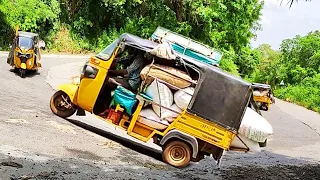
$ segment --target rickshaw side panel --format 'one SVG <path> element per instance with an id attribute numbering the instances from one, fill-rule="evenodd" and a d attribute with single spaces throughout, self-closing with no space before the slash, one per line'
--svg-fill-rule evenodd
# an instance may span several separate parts
<path id="1" fill-rule="evenodd" d="M 240 126 L 246 107 L 247 107 L 252 93 L 251 88 L 251 84 L 246 82 L 241 79 L 231 75 L 225 72 L 220 69 L 213 67 L 205 67 L 201 70 L 202 72 L 201 77 L 195 90 L 195 92 L 190 103 L 187 110 L 191 113 L 201 117 L 219 125 L 220 126 L 236 133 Z"/>
<path id="2" fill-rule="evenodd" d="M 269 97 L 258 96 L 254 96 L 254 101 L 262 102 L 270 104 L 268 103 L 271 103 L 271 101 Z"/>
<path id="3" fill-rule="evenodd" d="M 235 134 L 222 127 L 221 127 L 216 124 L 206 120 L 198 116 L 191 114 L 187 112 L 184 112 L 181 116 L 180 115 L 174 125 L 174 128 L 187 134 L 191 135 L 204 141 L 214 145 L 223 149 L 228 150 L 231 143 L 235 135 Z"/>

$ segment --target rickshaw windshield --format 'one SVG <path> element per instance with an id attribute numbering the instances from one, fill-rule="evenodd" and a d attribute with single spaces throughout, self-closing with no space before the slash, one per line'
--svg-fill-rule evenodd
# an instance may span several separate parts
<path id="1" fill-rule="evenodd" d="M 103 60 L 108 60 L 112 54 L 119 42 L 119 39 L 116 39 L 115 41 L 106 47 L 106 48 L 96 55 L 99 58 Z"/>
<path id="2" fill-rule="evenodd" d="M 23 49 L 29 49 L 33 47 L 33 40 L 31 38 L 25 37 L 21 37 L 21 35 L 18 39 L 18 47 L 22 48 Z"/>

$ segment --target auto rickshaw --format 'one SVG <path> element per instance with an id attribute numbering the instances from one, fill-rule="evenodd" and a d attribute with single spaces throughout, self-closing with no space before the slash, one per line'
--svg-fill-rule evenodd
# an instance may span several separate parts
<path id="1" fill-rule="evenodd" d="M 263 110 L 268 111 L 268 108 L 269 110 L 271 104 L 276 102 L 275 101 L 274 96 L 273 97 L 271 86 L 267 84 L 253 83 L 252 86 L 253 90 L 253 94 L 254 100 L 260 109 Z"/>
<path id="2" fill-rule="evenodd" d="M 248 148 L 236 149 L 230 146 L 234 138 L 238 136 L 238 132 L 243 116 L 252 96 L 251 84 L 239 78 L 229 74 L 218 68 L 199 61 L 187 56 L 178 53 L 174 59 L 165 59 L 153 54 L 149 66 L 169 73 L 172 77 L 178 75 L 169 72 L 156 64 L 167 64 L 178 69 L 184 70 L 190 74 L 192 80 L 185 79 L 195 89 L 189 104 L 180 112 L 156 103 L 145 91 L 147 84 L 147 78 L 142 81 L 141 85 L 136 92 L 130 91 L 118 85 L 111 100 L 105 98 L 106 88 L 105 84 L 109 70 L 115 60 L 125 47 L 133 47 L 142 51 L 149 53 L 159 45 L 158 43 L 129 34 L 123 34 L 116 40 L 97 55 L 90 58 L 85 64 L 82 71 L 79 84 L 63 84 L 58 87 L 58 91 L 51 97 L 50 104 L 50 108 L 54 114 L 63 118 L 67 118 L 77 112 L 77 115 L 84 115 L 85 110 L 98 116 L 104 111 L 104 102 L 110 102 L 111 111 L 105 121 L 117 127 L 126 131 L 128 135 L 132 136 L 138 139 L 142 142 L 147 142 L 151 140 L 163 149 L 162 156 L 164 161 L 173 166 L 181 168 L 187 166 L 190 161 L 197 162 L 207 156 L 211 156 L 219 163 L 224 151 L 233 150 L 244 151 L 248 151 Z M 144 123 L 141 119 L 148 120 L 148 118 L 140 116 L 143 109 L 148 103 L 156 105 L 179 114 L 172 121 L 163 128 L 156 128 L 150 125 Z M 178 90 L 182 89 L 151 75 L 148 70 L 147 76 L 152 77 L 153 81 L 158 81 Z M 115 97 L 125 99 L 123 102 L 117 101 Z M 183 79 L 183 77 L 175 77 Z M 113 102 L 120 102 L 119 104 Z"/>
<path id="3" fill-rule="evenodd" d="M 10 66 L 14 67 L 15 70 L 19 72 L 19 75 L 23 78 L 25 77 L 27 69 L 28 70 L 30 70 L 37 71 L 40 66 L 41 68 L 41 59 L 40 48 L 45 48 L 45 44 L 43 40 L 39 40 L 38 34 L 29 32 L 19 31 L 18 32 L 18 27 L 16 27 L 16 33 L 11 46 L 11 50 L 8 55 L 7 62 Z"/>

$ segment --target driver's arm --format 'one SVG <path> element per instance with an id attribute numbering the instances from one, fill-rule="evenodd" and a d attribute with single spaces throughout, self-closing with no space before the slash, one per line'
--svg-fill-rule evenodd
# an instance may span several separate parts
<path id="1" fill-rule="evenodd" d="M 128 73 L 127 69 L 115 70 L 110 69 L 108 72 L 108 76 L 125 76 L 127 73 L 128 75 Z"/>

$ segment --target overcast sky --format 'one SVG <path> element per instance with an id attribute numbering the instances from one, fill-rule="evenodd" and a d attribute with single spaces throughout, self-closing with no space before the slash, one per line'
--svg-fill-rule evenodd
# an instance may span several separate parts
<path id="1" fill-rule="evenodd" d="M 266 43 L 271 45 L 273 49 L 278 49 L 283 39 L 292 38 L 299 34 L 302 35 L 306 35 L 309 31 L 320 30 L 320 0 L 313 0 L 310 2 L 306 2 L 303 0 L 299 0 L 299 3 L 294 3 L 290 10 L 286 0 L 283 1 L 282 5 L 280 5 L 281 0 L 265 0 L 264 8 L 262 12 L 261 23 L 263 30 L 257 33 L 257 41 L 252 40 L 251 45 L 255 48 L 261 44 Z"/>

